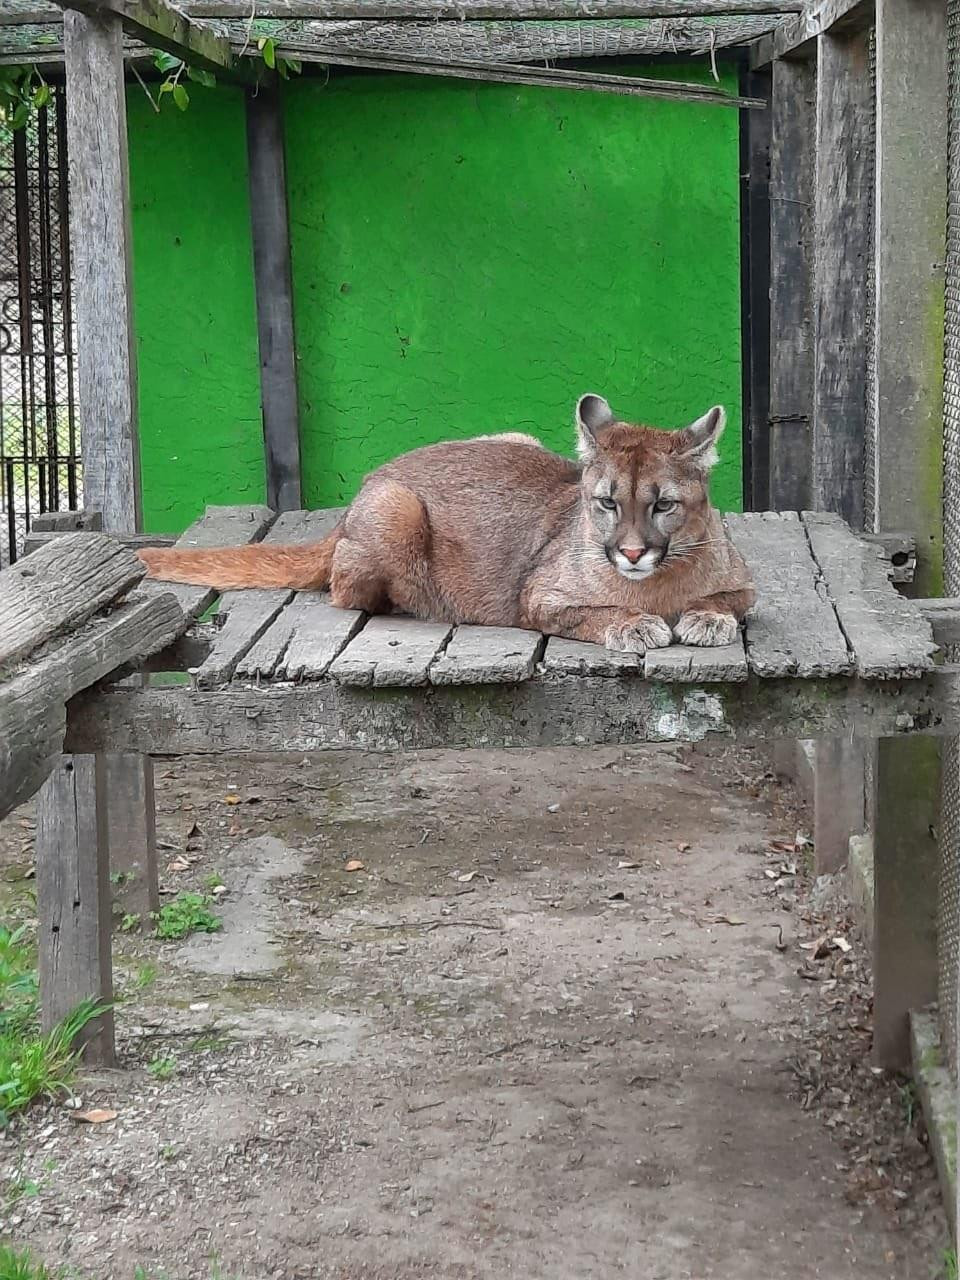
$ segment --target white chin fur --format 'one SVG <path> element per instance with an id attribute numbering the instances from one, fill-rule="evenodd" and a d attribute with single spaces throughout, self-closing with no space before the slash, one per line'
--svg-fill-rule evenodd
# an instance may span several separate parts
<path id="1" fill-rule="evenodd" d="M 629 560 L 618 551 L 614 552 L 613 557 L 614 563 L 619 573 L 627 579 L 637 581 L 648 577 L 654 572 L 661 562 L 662 554 L 659 550 L 651 550 L 644 553 L 636 564 L 632 564 Z"/>

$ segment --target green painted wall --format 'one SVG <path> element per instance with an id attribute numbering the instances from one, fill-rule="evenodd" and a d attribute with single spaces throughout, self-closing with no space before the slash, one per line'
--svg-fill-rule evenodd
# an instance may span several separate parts
<path id="1" fill-rule="evenodd" d="M 222 85 L 212 92 L 191 85 L 191 107 L 182 114 L 168 104 L 156 115 L 139 85 L 128 89 L 128 119 L 134 259 L 135 322 L 138 336 L 141 448 L 145 529 L 153 531 L 179 531 L 200 514 L 207 503 L 263 502 L 265 494 L 256 318 L 250 233 L 244 105 L 241 91 Z"/>
<path id="2" fill-rule="evenodd" d="M 733 109 L 532 88 L 371 76 L 292 82 L 287 86 L 286 125 L 306 502 L 318 506 L 348 501 L 366 471 L 397 453 L 436 440 L 507 428 L 532 430 L 553 448 L 570 449 L 573 401 L 586 389 L 604 393 L 623 414 L 668 427 L 686 422 L 719 400 L 731 416 L 714 485 L 715 500 L 728 509 L 741 503 L 738 116 Z M 660 74 L 694 78 L 689 68 L 662 67 Z"/>

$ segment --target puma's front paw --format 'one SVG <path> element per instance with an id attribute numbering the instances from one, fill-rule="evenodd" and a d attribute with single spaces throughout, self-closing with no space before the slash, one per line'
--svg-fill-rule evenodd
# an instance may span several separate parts
<path id="1" fill-rule="evenodd" d="M 638 614 L 625 623 L 607 628 L 604 641 L 606 649 L 643 654 L 648 649 L 666 647 L 671 644 L 673 637 L 669 625 L 661 618 L 655 615 Z"/>
<path id="2" fill-rule="evenodd" d="M 730 613 L 693 609 L 682 614 L 677 623 L 675 629 L 678 640 L 687 645 L 709 647 L 721 646 L 733 643 L 737 635 L 738 625 L 736 618 Z"/>

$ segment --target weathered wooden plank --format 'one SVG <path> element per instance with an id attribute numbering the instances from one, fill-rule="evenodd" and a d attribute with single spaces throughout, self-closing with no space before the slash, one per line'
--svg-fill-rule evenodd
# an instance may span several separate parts
<path id="1" fill-rule="evenodd" d="M 106 535 L 131 550 L 155 547 L 169 547 L 175 544 L 177 536 L 145 533 L 123 533 L 111 532 Z M 48 545 L 53 541 L 63 536 L 63 531 L 36 531 L 34 526 L 24 540 L 23 555 L 27 556 Z"/>
<path id="2" fill-rule="evenodd" d="M 238 506 L 209 506 L 202 517 L 189 527 L 177 541 L 176 546 L 182 548 L 205 548 L 240 545 L 259 541 L 274 522 L 276 516 L 268 507 L 257 505 Z M 218 593 L 215 589 L 187 584 L 178 584 L 147 580 L 140 589 L 145 593 L 169 593 L 174 595 L 187 618 L 197 618 L 216 598 Z"/>
<path id="3" fill-rule="evenodd" d="M 733 644 L 711 648 L 675 644 L 665 648 L 648 650 L 644 658 L 644 675 L 647 680 L 672 681 L 695 683 L 728 682 L 745 681 L 748 677 L 748 667 L 742 634 Z"/>
<path id="4" fill-rule="evenodd" d="M 251 217 L 260 361 L 260 377 L 268 504 L 275 511 L 292 511 L 301 508 L 301 482 L 299 429 L 299 404 L 295 356 L 293 300 L 284 149 L 282 98 L 278 82 L 261 84 L 245 98 Z"/>
<path id="5" fill-rule="evenodd" d="M 930 624 L 935 642 L 942 648 L 960 644 L 960 598 L 920 598 L 913 601 Z"/>
<path id="6" fill-rule="evenodd" d="M 428 684 L 428 671 L 450 636 L 453 629 L 448 625 L 422 622 L 411 617 L 373 617 L 330 666 L 329 673 L 337 682 L 355 686 L 414 686 Z"/>
<path id="7" fill-rule="evenodd" d="M 815 558 L 820 568 L 848 644 L 853 649 L 856 672 L 866 679 L 883 679 L 918 675 L 932 666 L 932 656 L 936 649 L 930 624 L 914 603 L 900 594 L 891 583 L 877 548 L 855 536 L 839 517 L 830 513 L 808 513 L 803 514 L 803 523 Z"/>
<path id="8" fill-rule="evenodd" d="M 61 685 L 44 680 L 33 672 L 3 686 L 0 704 L 0 819 L 34 795 L 54 768 L 61 752 L 66 723 L 66 691 Z"/>
<path id="9" fill-rule="evenodd" d="M 80 694 L 69 704 L 66 749 L 90 751 L 102 747 L 169 754 L 218 754 L 228 741 L 231 752 L 318 752 L 349 749 L 384 751 L 443 748 L 571 746 L 700 740 L 715 735 L 753 741 L 776 737 L 815 738 L 855 733 L 863 737 L 956 733 L 960 723 L 960 667 L 942 666 L 915 680 L 866 682 L 855 677 L 767 680 L 752 676 L 745 682 L 696 686 L 604 677 L 536 678 L 515 684 L 359 689 L 326 680 L 300 684 L 231 685 L 200 693 L 175 688 L 109 689 Z"/>
<path id="10" fill-rule="evenodd" d="M 790 59 L 813 58 L 816 54 L 816 40 L 821 33 L 864 30 L 870 26 L 874 12 L 874 0 L 822 0 L 814 6 L 809 4 L 798 17 L 786 19 L 769 35 L 757 41 L 751 50 L 750 65 L 755 68 L 763 66 L 777 59 Z"/>
<path id="11" fill-rule="evenodd" d="M 302 544 L 322 540 L 336 527 L 346 510 L 345 507 L 300 511 L 288 511 L 280 513 L 270 531 L 270 541 L 274 544 Z"/>
<path id="12" fill-rule="evenodd" d="M 916 574 L 917 548 L 916 537 L 910 532 L 891 530 L 864 534 L 864 540 L 875 544 L 880 550 L 887 567 L 888 576 L 893 583 L 898 584 L 913 583 Z"/>
<path id="13" fill-rule="evenodd" d="M 108 1004 L 112 1001 L 111 918 L 107 818 L 106 769 L 103 756 L 66 757 L 62 757 L 44 787 L 37 805 L 36 884 L 38 898 L 48 909 L 41 914 L 38 930 L 40 987 L 43 994 L 41 1016 L 43 1031 L 49 1031 L 84 1000 L 93 999 Z M 110 1066 L 114 1059 L 113 1009 L 108 1010 L 84 1029 L 79 1038 L 89 1062 Z"/>
<path id="14" fill-rule="evenodd" d="M 142 41 L 150 48 L 169 52 L 188 64 L 219 74 L 246 75 L 246 68 L 238 69 L 229 39 L 189 17 L 180 9 L 162 0 L 55 0 L 62 8 L 77 11 L 88 18 L 106 23 L 112 20 L 132 37 Z"/>
<path id="15" fill-rule="evenodd" d="M 455 631 L 445 649 L 429 670 L 429 678 L 432 684 L 467 684 L 513 682 L 529 679 L 543 651 L 545 640 L 538 632 L 505 627 L 460 626 Z"/>
<path id="16" fill-rule="evenodd" d="M 150 914 L 160 909 L 153 765 L 147 756 L 108 753 L 104 756 L 107 778 L 108 805 L 107 809 L 109 862 L 119 901 L 125 916 L 139 916 L 143 927 L 149 926 Z"/>
<path id="17" fill-rule="evenodd" d="M 282 53 L 304 62 L 398 72 L 407 74 L 490 83 L 523 84 L 580 91 L 607 93 L 622 96 L 648 97 L 743 109 L 764 109 L 767 104 L 763 99 L 728 94 L 724 91 L 690 82 L 682 82 L 554 68 L 543 70 L 528 64 L 516 63 L 495 65 L 481 60 L 427 60 L 400 54 L 363 53 L 345 52 L 336 47 L 286 40 L 280 46 Z"/>
<path id="18" fill-rule="evenodd" d="M 335 609 L 325 599 L 303 593 L 284 612 L 290 614 L 290 637 L 275 666 L 275 678 L 296 681 L 317 679 L 326 674 L 330 666 L 363 625 L 366 616 L 360 611 Z"/>
<path id="19" fill-rule="evenodd" d="M 855 528 L 863 528 L 866 406 L 866 311 L 864 293 L 870 242 L 871 126 L 871 78 L 869 73 L 867 32 L 819 35 L 818 54 L 814 205 L 814 333 L 815 339 L 813 429 L 812 504 L 818 509 L 838 512 Z"/>
<path id="20" fill-rule="evenodd" d="M 749 509 L 764 510 L 770 508 L 769 485 L 770 457 L 770 326 L 771 262 L 769 185 L 770 179 L 771 111 L 751 112 L 742 119 L 741 153 L 745 160 L 747 183 L 742 208 L 741 248 L 746 274 L 741 313 L 747 370 L 745 411 L 746 417 L 744 505 Z M 743 88 L 753 95 L 770 100 L 772 80 L 769 70 L 747 71 L 742 78 Z"/>
<path id="21" fill-rule="evenodd" d="M 813 145 L 815 124 L 816 72 L 812 62 L 779 60 L 773 62 L 772 73 L 770 184 L 769 503 L 770 509 L 800 511 L 810 505 L 811 445 L 811 415 L 813 400 L 812 228 L 813 180 Z"/>
<path id="22" fill-rule="evenodd" d="M 131 243 L 127 158 L 127 128 L 121 27 L 118 21 L 71 11 L 64 15 L 67 135 L 69 163 L 71 260 L 74 276 L 74 310 L 78 335 L 77 396 L 84 429 L 84 487 L 87 506 L 102 512 L 106 530 L 133 531 L 141 527 L 140 472 L 138 436 L 136 351 L 132 307 Z"/>
<path id="23" fill-rule="evenodd" d="M 0 668 L 10 665 L 41 644 L 79 625 L 133 587 L 143 577 L 144 567 L 134 554 L 111 539 L 100 534 L 62 534 L 26 562 L 20 561 L 0 572 Z"/>
<path id="24" fill-rule="evenodd" d="M 594 19 L 707 16 L 716 14 L 795 13 L 801 8 L 800 0 L 697 0 L 264 0 L 257 8 L 257 16 L 284 18 L 372 20 L 418 19 L 425 20 L 547 20 L 556 21 Z M 243 0 L 192 0 L 188 10 L 199 17 L 215 16 L 247 19 L 250 13 Z"/>
<path id="25" fill-rule="evenodd" d="M 59 534 L 78 531 L 95 532 L 102 531 L 103 524 L 102 511 L 84 509 L 75 511 L 63 511 L 41 512 L 31 518 L 31 533 L 42 534 Z"/>
<path id="26" fill-rule="evenodd" d="M 210 686 L 230 679 L 238 665 L 278 616 L 293 596 L 293 592 L 283 589 L 270 590 L 240 591 L 225 594 L 221 599 L 220 609 L 225 617 L 224 625 L 217 630 L 211 651 L 197 672 L 198 682 L 204 686 Z"/>
<path id="27" fill-rule="evenodd" d="M 549 637 L 541 667 L 547 674 L 569 676 L 621 676 L 625 674 L 642 672 L 644 660 L 643 655 L 610 650 L 600 645 L 558 637 Z"/>
<path id="28" fill-rule="evenodd" d="M 852 659 L 812 555 L 799 517 L 793 513 L 756 513 L 742 515 L 729 514 L 725 519 L 732 540 L 747 562 L 756 587 L 757 602 L 746 622 L 746 649 L 750 670 L 763 677 L 793 675 L 814 679 L 852 671 Z"/>

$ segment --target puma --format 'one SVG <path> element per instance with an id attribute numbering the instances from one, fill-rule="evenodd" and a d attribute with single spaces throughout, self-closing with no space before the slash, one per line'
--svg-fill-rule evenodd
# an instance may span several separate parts
<path id="1" fill-rule="evenodd" d="M 709 501 L 707 483 L 726 416 L 719 406 L 679 432 L 632 425 L 617 419 L 602 396 L 587 394 L 576 407 L 579 463 L 549 452 L 533 438 L 513 433 L 424 447 L 397 458 L 370 474 L 335 530 L 319 544 L 300 546 L 253 546 L 213 550 L 148 549 L 140 552 L 152 577 L 228 589 L 270 587 L 329 590 L 332 604 L 377 614 L 395 609 L 426 620 L 521 627 L 637 653 L 678 641 L 703 646 L 730 644 L 755 596 L 748 572 Z"/>

